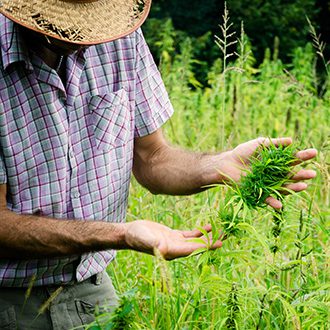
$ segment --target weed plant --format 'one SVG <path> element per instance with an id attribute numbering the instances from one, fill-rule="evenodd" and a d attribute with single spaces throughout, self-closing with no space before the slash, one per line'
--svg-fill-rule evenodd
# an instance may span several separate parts
<path id="1" fill-rule="evenodd" d="M 237 316 L 239 313 L 238 291 L 237 285 L 233 282 L 231 290 L 228 297 L 227 304 L 227 317 L 225 325 L 227 329 L 231 330 L 237 328 Z"/>
<path id="2" fill-rule="evenodd" d="M 86 330 L 100 330 L 104 329 L 109 330 L 126 330 L 131 329 L 134 325 L 134 313 L 133 313 L 135 301 L 134 297 L 136 292 L 132 290 L 121 295 L 118 307 L 112 312 L 110 312 L 108 307 L 108 311 L 96 310 L 95 315 L 95 321 L 86 328 Z"/>
<path id="3" fill-rule="evenodd" d="M 293 146 L 276 146 L 272 144 L 269 146 L 262 145 L 257 151 L 250 161 L 249 168 L 241 179 L 239 184 L 234 184 L 233 187 L 235 194 L 239 199 L 242 199 L 246 206 L 250 208 L 265 207 L 266 205 L 265 201 L 268 197 L 273 196 L 281 199 L 285 185 L 291 182 L 290 175 L 292 165 L 297 162 L 295 155 L 297 149 Z"/>
<path id="4" fill-rule="evenodd" d="M 235 214 L 234 206 L 230 199 L 229 201 L 228 199 L 227 203 L 219 208 L 219 215 L 218 217 L 220 221 L 221 230 L 222 230 L 226 238 L 231 237 L 229 236 L 234 236 L 238 238 L 243 234 L 243 231 L 239 228 L 239 224 L 242 223 L 243 220 L 239 214 Z"/>

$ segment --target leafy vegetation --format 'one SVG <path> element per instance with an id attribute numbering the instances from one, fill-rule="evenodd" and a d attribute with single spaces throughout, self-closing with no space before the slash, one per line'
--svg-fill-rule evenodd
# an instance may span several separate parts
<path id="1" fill-rule="evenodd" d="M 291 167 L 297 160 L 295 157 L 296 149 L 291 146 L 286 147 L 270 145 L 269 147 L 262 146 L 255 155 L 251 158 L 250 167 L 245 176 L 243 176 L 239 184 L 234 185 L 235 192 L 249 208 L 266 207 L 265 200 L 270 196 L 282 199 L 283 187 L 290 182 L 290 175 Z"/>
<path id="2" fill-rule="evenodd" d="M 131 187 L 128 215 L 128 220 L 151 219 L 175 228 L 193 228 L 212 223 L 214 233 L 223 230 L 228 238 L 220 250 L 205 252 L 188 258 L 167 262 L 160 258 L 129 251 L 119 252 L 116 261 L 111 264 L 108 270 L 120 295 L 135 290 L 121 306 L 109 324 L 119 323 L 129 314 L 130 324 L 125 323 L 125 329 L 185 330 L 192 329 L 284 329 L 330 329 L 330 276 L 329 272 L 330 184 L 329 164 L 330 130 L 330 104 L 329 75 L 325 81 L 322 96 L 318 92 L 319 79 L 315 67 L 317 53 L 311 44 L 296 48 L 291 65 L 283 65 L 276 51 L 267 50 L 261 64 L 256 66 L 249 41 L 242 30 L 234 50 L 238 55 L 224 65 L 222 51 L 207 76 L 207 86 L 202 88 L 198 83 L 193 68 L 196 62 L 192 54 L 195 45 L 190 38 L 183 38 L 179 54 L 172 52 L 174 31 L 169 24 L 160 29 L 157 46 L 161 55 L 161 68 L 165 82 L 176 112 L 164 129 L 171 142 L 190 149 L 216 151 L 231 148 L 244 141 L 260 136 L 291 136 L 302 145 L 318 148 L 318 159 L 308 166 L 318 169 L 318 175 L 305 194 L 287 196 L 284 211 L 276 212 L 268 207 L 252 209 L 242 207 L 232 200 L 231 190 L 227 187 L 216 187 L 197 195 L 185 197 L 153 196 L 134 181 Z M 265 171 L 266 187 L 273 181 L 283 180 L 293 159 L 294 149 L 288 148 L 275 149 L 271 146 L 255 158 L 251 176 L 246 179 L 244 190 L 251 189 L 251 182 L 258 182 L 257 177 L 260 170 Z M 268 193 L 263 185 L 261 197 L 256 199 L 258 207 Z M 104 323 L 95 323 L 89 329 L 108 329 Z M 260 191 L 252 189 L 252 194 L 259 197 Z M 246 195 L 247 204 L 256 205 Z M 274 167 L 270 173 L 265 165 Z"/>

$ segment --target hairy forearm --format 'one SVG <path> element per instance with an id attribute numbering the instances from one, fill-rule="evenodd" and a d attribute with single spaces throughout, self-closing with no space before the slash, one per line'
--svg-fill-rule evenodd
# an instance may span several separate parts
<path id="1" fill-rule="evenodd" d="M 163 145 L 147 158 L 142 154 L 136 153 L 134 156 L 134 174 L 138 181 L 152 192 L 157 194 L 160 193 L 174 195 L 186 195 L 196 193 L 206 189 L 206 186 L 215 183 L 219 183 L 223 181 L 220 168 L 223 161 L 223 154 L 215 154 L 195 153 L 172 147 L 168 145 Z"/>
<path id="2" fill-rule="evenodd" d="M 75 255 L 87 252 L 113 248 L 118 249 L 126 248 L 124 241 L 125 233 L 125 224 L 113 224 L 99 221 L 61 220 L 30 215 L 23 215 L 17 214 L 9 210 L 2 208 L 0 212 L 0 258 L 15 258 L 17 259 Z"/>

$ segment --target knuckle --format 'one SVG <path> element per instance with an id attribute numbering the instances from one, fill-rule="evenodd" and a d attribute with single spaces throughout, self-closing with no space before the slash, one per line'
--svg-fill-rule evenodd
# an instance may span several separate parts
<path id="1" fill-rule="evenodd" d="M 266 138 L 261 136 L 260 136 L 255 140 L 260 144 L 261 144 L 265 142 L 266 140 Z"/>

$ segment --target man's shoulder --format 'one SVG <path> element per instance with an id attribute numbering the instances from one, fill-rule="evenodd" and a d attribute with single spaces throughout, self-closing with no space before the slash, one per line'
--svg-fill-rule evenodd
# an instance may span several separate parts
<path id="1" fill-rule="evenodd" d="M 144 43 L 144 39 L 143 34 L 140 28 L 133 32 L 128 35 L 118 39 L 108 42 L 96 45 L 94 47 L 99 50 L 100 49 L 105 49 L 103 48 L 112 49 L 116 49 L 117 51 L 124 50 L 132 49 L 136 49 L 142 40 Z"/>
<path id="2" fill-rule="evenodd" d="M 0 12 L 0 44 L 2 47 L 6 47 L 10 46 L 8 45 L 12 40 L 13 37 L 12 36 L 14 33 L 14 23 L 2 14 Z"/>

